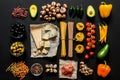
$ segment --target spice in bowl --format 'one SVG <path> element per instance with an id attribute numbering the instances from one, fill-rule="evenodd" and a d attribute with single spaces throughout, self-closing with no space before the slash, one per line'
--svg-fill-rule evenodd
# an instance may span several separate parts
<path id="1" fill-rule="evenodd" d="M 34 63 L 31 67 L 31 72 L 34 76 L 38 76 L 42 74 L 43 70 L 43 69 L 42 65 L 38 63 Z"/>

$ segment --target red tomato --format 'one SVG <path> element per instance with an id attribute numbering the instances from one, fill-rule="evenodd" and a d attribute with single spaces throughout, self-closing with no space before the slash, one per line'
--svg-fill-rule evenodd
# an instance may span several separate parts
<path id="1" fill-rule="evenodd" d="M 92 43 L 90 41 L 89 43 L 88 41 L 87 46 L 91 47 Z"/>
<path id="2" fill-rule="evenodd" d="M 91 23 L 90 25 L 90 22 L 86 22 L 86 26 L 89 27 L 90 27 Z"/>
<path id="3" fill-rule="evenodd" d="M 96 32 L 93 28 L 91 31 L 91 34 L 95 34 Z"/>
<path id="4" fill-rule="evenodd" d="M 97 47 L 93 44 L 91 47 L 94 49 Z"/>
<path id="5" fill-rule="evenodd" d="M 91 35 L 91 39 L 94 40 L 95 38 L 95 36 Z"/>
<path id="6" fill-rule="evenodd" d="M 88 60 L 89 59 L 89 55 L 87 53 L 84 57 L 84 59 Z"/>
<path id="7" fill-rule="evenodd" d="M 96 44 L 96 41 L 95 40 L 91 40 L 92 45 L 93 44 Z"/>
<path id="8" fill-rule="evenodd" d="M 92 48 L 90 46 L 86 46 L 86 50 L 90 50 Z"/>
<path id="9" fill-rule="evenodd" d="M 87 26 L 86 31 L 91 31 L 91 29 L 92 28 L 88 27 Z"/>
<path id="10" fill-rule="evenodd" d="M 95 26 L 97 25 L 93 24 L 90 26 L 95 29 L 97 27 Z"/>
<path id="11" fill-rule="evenodd" d="M 86 42 L 90 42 L 92 40 L 90 38 L 86 38 Z"/>
<path id="12" fill-rule="evenodd" d="M 88 32 L 87 31 L 86 36 L 90 37 L 92 35 L 90 34 L 92 33 Z"/>
<path id="13" fill-rule="evenodd" d="M 88 55 L 93 56 L 94 54 L 94 52 L 92 51 L 88 53 L 90 54 Z"/>

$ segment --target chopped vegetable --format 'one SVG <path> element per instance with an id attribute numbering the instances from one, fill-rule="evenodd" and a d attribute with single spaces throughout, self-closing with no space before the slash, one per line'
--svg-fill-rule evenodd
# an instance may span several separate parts
<path id="1" fill-rule="evenodd" d="M 29 70 L 28 66 L 25 65 L 25 62 L 21 62 L 23 61 L 16 63 L 17 62 L 13 62 L 6 70 L 6 72 L 9 71 L 15 76 L 13 77 L 19 77 L 20 79 L 21 80 L 28 74 Z"/>

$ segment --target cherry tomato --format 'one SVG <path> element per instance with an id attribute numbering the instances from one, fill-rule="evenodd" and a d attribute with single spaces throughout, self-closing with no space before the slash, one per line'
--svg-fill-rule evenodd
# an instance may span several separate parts
<path id="1" fill-rule="evenodd" d="M 93 44 L 96 44 L 96 41 L 95 40 L 91 40 L 92 45 Z"/>
<path id="2" fill-rule="evenodd" d="M 93 56 L 94 54 L 93 50 L 92 52 L 91 50 L 89 53 L 90 56 Z"/>
<path id="3" fill-rule="evenodd" d="M 91 29 L 92 28 L 88 27 L 87 26 L 86 31 L 91 31 Z"/>
<path id="4" fill-rule="evenodd" d="M 90 38 L 86 38 L 86 42 L 90 42 L 92 40 Z"/>
<path id="5" fill-rule="evenodd" d="M 91 23 L 90 25 L 90 22 L 86 22 L 86 26 L 89 27 L 90 27 Z"/>
<path id="6" fill-rule="evenodd" d="M 89 55 L 87 53 L 84 57 L 84 59 L 88 60 L 89 59 Z"/>
<path id="7" fill-rule="evenodd" d="M 88 32 L 87 31 L 86 36 L 90 37 L 92 35 L 90 34 L 92 33 Z"/>
<path id="8" fill-rule="evenodd" d="M 89 42 L 88 41 L 87 46 L 91 47 L 93 45 L 91 44 L 93 43 Z"/>
<path id="9" fill-rule="evenodd" d="M 91 31 L 91 34 L 95 34 L 96 32 L 93 28 Z"/>
<path id="10" fill-rule="evenodd" d="M 95 29 L 97 27 L 95 26 L 97 25 L 93 24 L 90 26 Z"/>
<path id="11" fill-rule="evenodd" d="M 86 46 L 86 50 L 90 50 L 92 48 L 90 46 Z"/>
<path id="12" fill-rule="evenodd" d="M 95 38 L 95 36 L 91 35 L 91 39 L 94 40 Z"/>
<path id="13" fill-rule="evenodd" d="M 97 47 L 93 44 L 91 47 L 94 49 Z"/>

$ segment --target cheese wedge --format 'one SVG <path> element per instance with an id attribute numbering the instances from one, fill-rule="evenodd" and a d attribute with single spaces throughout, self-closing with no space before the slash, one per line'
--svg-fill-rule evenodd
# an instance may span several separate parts
<path id="1" fill-rule="evenodd" d="M 31 33 L 34 41 L 37 48 L 38 50 L 40 47 L 39 42 L 42 41 L 41 36 L 42 32 L 41 28 L 31 28 Z"/>

